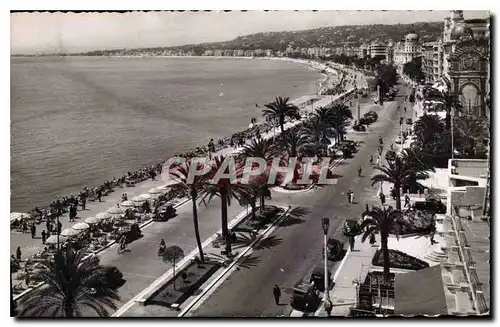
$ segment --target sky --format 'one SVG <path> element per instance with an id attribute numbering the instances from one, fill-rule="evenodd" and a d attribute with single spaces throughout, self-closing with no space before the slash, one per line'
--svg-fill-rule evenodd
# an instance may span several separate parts
<path id="1" fill-rule="evenodd" d="M 449 16 L 449 11 L 324 11 L 273 11 L 267 12 L 259 11 L 237 12 L 140 12 L 116 13 L 11 13 L 11 54 L 26 54 L 64 52 L 81 52 L 93 50 L 170 46 L 208 42 L 227 41 L 244 35 L 262 32 L 301 30 L 332 26 L 371 24 L 389 24 L 440 21 Z M 464 11 L 464 18 L 486 18 L 488 11 Z"/>

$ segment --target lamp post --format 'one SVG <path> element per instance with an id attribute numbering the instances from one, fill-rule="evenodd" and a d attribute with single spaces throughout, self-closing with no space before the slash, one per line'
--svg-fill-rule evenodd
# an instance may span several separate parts
<path id="1" fill-rule="evenodd" d="M 57 230 L 56 228 L 57 236 L 57 249 L 59 252 L 60 248 L 60 233 L 59 224 L 60 226 L 59 214 L 57 217 Z"/>
<path id="2" fill-rule="evenodd" d="M 327 304 L 329 300 L 328 281 L 328 271 L 327 262 L 328 258 L 327 247 L 327 235 L 329 227 L 329 218 L 322 218 L 321 221 L 322 228 L 324 233 L 324 289 L 325 287 L 324 296 L 324 301 L 325 305 Z"/>

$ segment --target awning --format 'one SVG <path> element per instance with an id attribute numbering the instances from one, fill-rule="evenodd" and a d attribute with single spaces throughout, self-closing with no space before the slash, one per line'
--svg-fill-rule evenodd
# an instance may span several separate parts
<path id="1" fill-rule="evenodd" d="M 437 315 L 448 314 L 448 312 L 441 273 L 441 265 L 432 267 L 413 272 L 403 273 L 395 275 L 395 314 L 410 315 Z"/>

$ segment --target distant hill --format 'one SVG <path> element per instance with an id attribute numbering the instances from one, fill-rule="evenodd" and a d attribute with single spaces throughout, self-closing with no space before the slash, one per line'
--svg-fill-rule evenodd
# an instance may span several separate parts
<path id="1" fill-rule="evenodd" d="M 246 50 L 269 49 L 276 51 L 283 51 L 291 44 L 295 47 L 305 48 L 322 47 L 331 48 L 345 45 L 356 46 L 378 40 L 385 43 L 389 41 L 396 42 L 402 40 L 406 34 L 416 33 L 422 42 L 434 41 L 442 35 L 443 22 L 417 22 L 419 23 L 387 25 L 380 24 L 374 25 L 352 25 L 329 27 L 298 31 L 270 32 L 260 33 L 242 36 L 230 41 L 177 46 L 131 49 L 107 50 L 99 50 L 71 55 L 138 55 L 145 54 L 152 55 L 159 54 L 167 50 L 190 52 L 194 55 L 202 55 L 205 50 Z"/>
<path id="2" fill-rule="evenodd" d="M 418 34 L 423 42 L 434 41 L 442 34 L 443 28 L 443 22 L 418 22 L 420 23 L 407 24 L 385 25 L 380 24 L 374 25 L 352 25 L 320 28 L 309 30 L 285 32 L 270 32 L 253 34 L 239 37 L 231 41 L 223 42 L 202 44 L 203 47 L 214 49 L 242 49 L 247 50 L 264 49 L 285 50 L 289 43 L 293 42 L 296 47 L 334 47 L 344 45 L 347 41 L 351 46 L 356 46 L 378 40 L 383 42 L 391 40 L 396 42 L 404 38 L 405 34 L 414 33 Z"/>

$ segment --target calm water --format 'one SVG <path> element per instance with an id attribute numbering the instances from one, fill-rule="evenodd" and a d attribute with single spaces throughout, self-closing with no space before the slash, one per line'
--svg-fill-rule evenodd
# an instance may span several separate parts
<path id="1" fill-rule="evenodd" d="M 171 155 L 207 143 L 209 139 L 228 135 L 247 127 L 250 118 L 261 116 L 261 108 L 255 108 L 255 102 L 262 106 L 278 95 L 294 97 L 314 92 L 316 82 L 320 75 L 306 66 L 294 63 L 266 60 L 169 58 L 11 58 L 11 211 L 26 211 L 37 205 L 47 204 L 61 196 L 79 191 L 86 186 L 95 186 L 148 164 L 157 163 Z"/>

